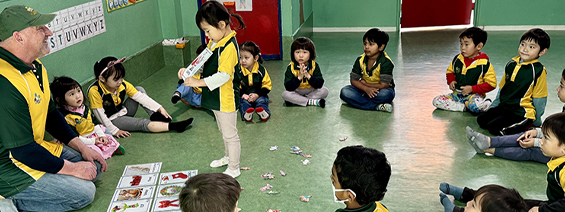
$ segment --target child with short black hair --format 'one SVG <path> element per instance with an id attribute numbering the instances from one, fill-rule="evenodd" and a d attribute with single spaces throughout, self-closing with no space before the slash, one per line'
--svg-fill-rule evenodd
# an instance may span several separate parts
<path id="1" fill-rule="evenodd" d="M 347 212 L 351 211 L 362 212 L 368 212 L 379 211 L 388 212 L 388 209 L 378 201 L 382 200 L 387 190 L 387 185 L 389 181 L 391 173 L 391 168 L 384 153 L 375 149 L 364 147 L 360 146 L 350 146 L 342 148 L 338 152 L 332 168 L 332 173 L 330 177 L 332 181 L 333 191 L 334 198 L 336 202 L 344 202 L 347 208 L 335 210 L 338 212 Z"/>
<path id="2" fill-rule="evenodd" d="M 93 113 L 99 122 L 103 123 L 113 135 L 119 138 L 123 137 L 127 137 L 131 135 L 129 131 L 160 132 L 175 130 L 178 132 L 184 132 L 187 127 L 192 123 L 193 117 L 179 122 L 171 122 L 172 119 L 163 106 L 148 96 L 143 88 L 139 86 L 135 87 L 124 79 L 126 72 L 125 68 L 122 63 L 125 61 L 125 57 L 121 59 L 112 56 L 108 56 L 96 62 L 94 66 L 94 73 L 96 81 L 88 88 L 88 96 Z M 134 117 L 138 108 L 140 104 L 151 118 L 148 119 Z"/>
<path id="3" fill-rule="evenodd" d="M 530 160 L 546 164 L 551 158 L 543 154 L 540 148 L 540 141 L 544 136 L 541 128 L 528 129 L 530 130 L 518 134 L 490 137 L 472 130 L 468 125 L 466 131 L 468 141 L 478 154 L 489 153 L 499 157 L 511 160 L 521 161 Z M 560 80 L 560 84 L 557 88 L 557 96 L 561 102 L 565 103 L 565 68 L 562 72 L 562 76 Z M 562 112 L 565 112 L 565 107 L 564 107 Z"/>
<path id="4" fill-rule="evenodd" d="M 266 69 L 262 64 L 264 61 L 260 53 L 260 48 L 253 41 L 247 41 L 240 45 L 240 54 L 241 72 L 238 73 L 241 80 L 240 89 L 240 111 L 242 120 L 249 122 L 251 122 L 255 111 L 258 114 L 262 121 L 267 121 L 270 116 L 270 111 L 268 107 L 269 101 L 268 94 L 272 88 L 272 83 L 269 75 Z"/>
<path id="5" fill-rule="evenodd" d="M 328 88 L 323 86 L 324 82 L 319 64 L 315 62 L 316 56 L 315 46 L 312 40 L 306 37 L 299 37 L 291 44 L 291 53 L 290 53 L 292 62 L 288 66 L 285 75 L 284 85 L 286 90 L 282 92 L 282 96 L 285 101 L 286 105 L 292 105 L 307 106 L 312 105 L 324 108 L 326 104 L 325 98 L 328 96 L 329 92 Z"/>
<path id="6" fill-rule="evenodd" d="M 50 86 L 51 91 L 58 110 L 59 110 L 73 131 L 79 135 L 80 140 L 90 148 L 96 151 L 105 159 L 107 159 L 116 154 L 120 155 L 125 153 L 124 148 L 116 141 L 108 130 L 104 126 L 93 121 L 90 109 L 84 103 L 84 95 L 81 87 L 79 83 L 70 77 L 62 76 L 60 77 L 55 77 Z"/>
<path id="7" fill-rule="evenodd" d="M 179 100 L 186 104 L 191 105 L 197 108 L 201 108 L 202 89 L 198 87 L 192 87 L 184 85 L 184 79 L 179 79 L 178 83 L 177 88 L 173 94 L 171 101 L 175 105 Z M 198 47 L 196 51 L 197 56 L 208 46 L 205 44 L 203 44 Z M 203 69 L 199 69 L 193 77 L 194 78 L 199 80 Z"/>
<path id="8" fill-rule="evenodd" d="M 541 117 L 544 113 L 548 95 L 547 90 L 547 82 L 546 78 L 547 72 L 544 66 L 539 62 L 538 58 L 545 54 L 550 46 L 550 37 L 543 29 L 535 28 L 524 33 L 520 40 L 518 52 L 519 56 L 514 57 L 511 61 L 506 64 L 503 76 L 499 85 L 500 89 L 495 100 L 490 107 L 488 111 L 482 114 L 477 117 L 477 122 L 481 128 L 486 129 L 493 135 L 508 135 L 520 133 L 532 126 L 540 126 L 541 122 Z"/>
<path id="9" fill-rule="evenodd" d="M 240 81 L 239 77 L 236 73 L 242 70 L 239 61 L 239 47 L 236 37 L 236 30 L 240 30 L 245 28 L 242 18 L 236 14 L 231 14 L 223 4 L 217 1 L 206 1 L 198 10 L 195 17 L 197 26 L 201 29 L 209 40 L 207 47 L 213 54 L 204 65 L 202 74 L 200 79 L 196 79 L 192 77 L 182 78 L 186 68 L 181 68 L 178 73 L 179 79 L 183 79 L 185 86 L 202 88 L 202 99 L 201 106 L 213 112 L 223 139 L 224 147 L 224 156 L 218 160 L 214 160 L 210 163 L 210 167 L 216 168 L 228 165 L 224 173 L 236 178 L 241 174 L 239 166 L 241 151 L 241 146 L 237 126 L 237 111 L 239 107 L 239 101 Z M 238 21 L 239 27 L 232 30 L 232 19 Z"/>
<path id="10" fill-rule="evenodd" d="M 503 211 L 508 212 L 526 212 L 530 208 L 522 197 L 515 189 L 511 189 L 496 185 L 487 185 L 483 186 L 476 191 L 466 187 L 462 193 L 460 194 L 450 190 L 450 188 L 457 189 L 462 189 L 450 185 L 446 183 L 441 183 L 440 190 L 444 193 L 440 193 L 440 201 L 444 207 L 446 212 L 499 212 Z M 465 208 L 460 208 L 454 205 L 449 199 L 446 194 L 454 195 L 455 199 L 468 203 Z"/>
<path id="11" fill-rule="evenodd" d="M 525 200 L 530 210 L 534 212 L 539 211 L 543 212 L 558 211 L 565 211 L 565 171 L 562 170 L 565 165 L 565 113 L 557 113 L 546 118 L 542 126 L 543 137 L 540 142 L 541 144 L 540 148 L 544 155 L 550 157 L 551 159 L 547 164 L 549 169 L 547 173 L 547 193 L 548 201 L 530 200 Z M 442 183 L 439 188 L 443 193 L 452 195 L 457 199 L 459 199 L 471 196 L 472 189 L 453 186 L 446 183 Z M 446 202 L 442 196 L 441 200 L 447 212 L 449 208 L 453 208 L 451 202 L 447 201 Z"/>
<path id="12" fill-rule="evenodd" d="M 224 212 L 237 212 L 238 198 L 239 200 L 241 189 L 240 184 L 232 177 L 226 174 L 220 173 L 204 173 L 192 177 L 187 180 L 179 195 L 180 207 L 183 212 L 201 212 L 205 211 Z"/>
<path id="13" fill-rule="evenodd" d="M 391 59 L 384 50 L 390 38 L 387 33 L 377 28 L 372 28 L 367 31 L 363 37 L 364 54 L 358 57 L 354 63 L 350 76 L 350 85 L 343 87 L 340 92 L 340 98 L 348 104 L 356 108 L 367 110 L 374 110 L 392 112 L 393 108 L 391 103 L 395 96 L 393 73 L 394 64 Z"/>
<path id="14" fill-rule="evenodd" d="M 477 27 L 471 27 L 464 30 L 459 36 L 461 53 L 455 56 L 448 68 L 446 73 L 447 83 L 452 91 L 452 93 L 438 96 L 433 99 L 432 104 L 439 109 L 455 111 L 469 111 L 473 113 L 479 113 L 487 111 L 491 103 L 490 99 L 484 99 L 486 93 L 496 89 L 496 75 L 493 67 L 489 60 L 488 56 L 484 53 L 479 51 L 486 45 L 487 37 L 487 32 Z"/>

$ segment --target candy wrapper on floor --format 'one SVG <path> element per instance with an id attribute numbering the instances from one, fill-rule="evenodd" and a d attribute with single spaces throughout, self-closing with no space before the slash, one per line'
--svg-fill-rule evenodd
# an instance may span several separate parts
<path id="1" fill-rule="evenodd" d="M 309 201 L 312 196 L 313 195 L 309 195 L 307 196 L 302 196 L 301 195 L 300 200 L 304 202 L 309 202 Z"/>

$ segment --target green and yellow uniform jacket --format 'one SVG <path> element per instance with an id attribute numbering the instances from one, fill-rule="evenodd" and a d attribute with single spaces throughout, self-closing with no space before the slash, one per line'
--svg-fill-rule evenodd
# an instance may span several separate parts
<path id="1" fill-rule="evenodd" d="M 483 96 L 485 96 L 486 93 L 495 89 L 497 83 L 496 79 L 496 75 L 493 67 L 490 63 L 487 55 L 481 52 L 474 60 L 465 57 L 461 54 L 459 54 L 453 59 L 446 72 L 447 84 L 451 84 L 451 82 L 456 81 L 456 89 L 461 89 L 462 85 L 463 86 L 471 85 L 473 89 L 473 93 L 477 93 Z"/>
<path id="2" fill-rule="evenodd" d="M 500 89 L 497 99 L 499 102 L 498 106 L 510 111 L 519 116 L 534 120 L 542 114 L 545 109 L 545 104 L 534 106 L 533 99 L 538 98 L 547 98 L 548 95 L 546 78 L 547 72 L 544 66 L 536 59 L 532 61 L 520 63 L 520 56 L 515 57 L 506 65 L 503 77 L 499 85 Z M 541 114 L 536 114 L 536 111 L 540 111 Z"/>
<path id="3" fill-rule="evenodd" d="M 373 202 L 371 203 L 366 205 L 360 208 L 356 209 L 351 209 L 353 210 L 347 209 L 339 209 L 335 211 L 338 212 L 387 212 L 389 211 L 384 205 L 379 202 Z"/>
<path id="4" fill-rule="evenodd" d="M 58 115 L 62 123 L 66 125 L 50 99 L 49 82 L 47 72 L 39 60 L 33 61 L 34 69 L 28 66 L 7 50 L 0 48 L 0 116 L 2 120 L 0 124 L 0 199 L 12 196 L 22 191 L 39 179 L 47 172 L 56 174 L 63 166 L 64 161 L 59 158 L 63 149 L 63 145 L 58 143 L 44 141 L 44 134 L 46 129 L 55 137 L 67 143 L 76 136 L 67 128 L 71 133 L 64 136 L 54 131 L 65 127 L 56 124 L 62 124 L 50 122 L 52 115 Z M 23 149 L 29 154 L 18 154 Z M 18 155 L 19 161 L 12 156 Z M 30 151 L 28 147 L 34 149 Z"/>
<path id="5" fill-rule="evenodd" d="M 271 91 L 272 87 L 272 83 L 269 75 L 266 69 L 262 65 L 257 62 L 255 62 L 251 71 L 242 66 L 241 68 L 241 72 L 239 72 L 241 81 L 240 84 L 240 89 L 241 87 L 240 93 L 241 95 L 246 94 L 256 93 L 260 96 L 266 96 Z"/>
<path id="6" fill-rule="evenodd" d="M 218 72 L 223 72 L 229 74 L 231 78 L 217 89 L 211 90 L 207 87 L 202 87 L 202 101 L 201 106 L 208 109 L 221 111 L 224 112 L 235 112 L 239 107 L 240 98 L 239 97 L 240 80 L 238 78 L 236 73 L 241 71 L 241 67 L 239 63 L 239 48 L 235 36 L 237 32 L 233 31 L 231 33 L 222 39 L 212 47 L 212 42 L 208 42 L 208 47 L 213 53 L 204 65 L 201 79 L 209 77 Z"/>
<path id="7" fill-rule="evenodd" d="M 88 96 L 92 109 L 96 109 L 103 108 L 105 114 L 109 117 L 123 109 L 123 103 L 126 95 L 130 97 L 134 96 L 138 91 L 132 84 L 124 80 L 122 84 L 116 91 L 116 93 L 111 92 L 101 83 L 98 80 L 92 84 L 88 90 Z"/>
<path id="8" fill-rule="evenodd" d="M 565 157 L 560 157 L 558 158 L 552 158 L 547 164 L 548 168 L 547 179 L 548 185 L 546 191 L 548 199 L 548 204 L 542 205 L 539 209 L 540 212 L 553 211 L 565 211 L 565 171 L 562 170 L 565 165 Z"/>
<path id="9" fill-rule="evenodd" d="M 382 82 L 389 84 L 390 87 L 394 88 L 393 72 L 394 64 L 391 59 L 386 52 L 381 52 L 377 59 L 375 63 L 372 67 L 368 63 L 368 59 L 365 54 L 363 54 L 357 58 L 353 66 L 352 71 L 350 75 L 350 80 L 355 81 L 366 80 L 364 81 L 370 84 L 378 84 Z"/>
<path id="10" fill-rule="evenodd" d="M 284 84 L 287 91 L 293 91 L 297 89 L 302 89 L 315 88 L 317 89 L 322 88 L 324 81 L 321 71 L 319 67 L 315 61 L 310 60 L 307 67 L 308 72 L 311 76 L 310 80 L 305 77 L 301 80 L 297 79 L 300 72 L 299 64 L 292 62 L 289 64 L 285 73 L 285 79 Z"/>

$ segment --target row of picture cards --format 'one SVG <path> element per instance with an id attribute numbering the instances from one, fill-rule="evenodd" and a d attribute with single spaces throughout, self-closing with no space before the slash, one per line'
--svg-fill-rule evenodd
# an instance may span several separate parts
<path id="1" fill-rule="evenodd" d="M 198 170 L 181 171 L 165 173 L 160 173 L 162 162 L 153 163 L 133 165 L 129 165 L 125 167 L 122 177 L 120 179 L 107 212 L 151 212 L 155 211 L 180 212 L 179 194 L 187 179 L 198 174 Z M 151 208 L 152 201 L 153 204 Z"/>

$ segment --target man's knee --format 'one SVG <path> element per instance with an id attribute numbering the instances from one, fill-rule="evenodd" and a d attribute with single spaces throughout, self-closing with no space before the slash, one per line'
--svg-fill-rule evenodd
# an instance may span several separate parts
<path id="1" fill-rule="evenodd" d="M 87 181 L 82 180 L 82 182 L 78 183 L 74 183 L 73 185 L 69 185 L 69 187 L 73 189 L 73 191 L 69 193 L 68 198 L 69 196 L 69 202 L 68 200 L 69 207 L 76 209 L 80 209 L 85 207 L 89 205 L 94 199 L 96 190 L 94 183 Z"/>

